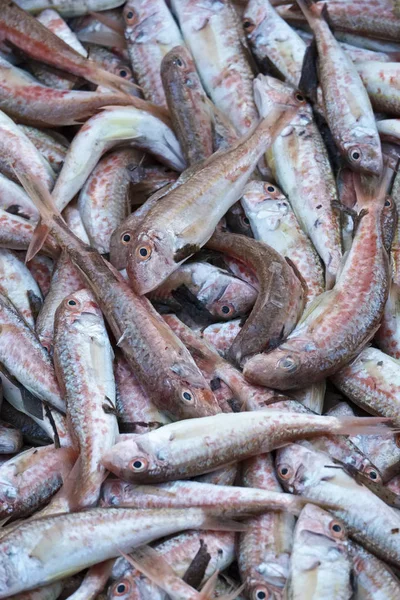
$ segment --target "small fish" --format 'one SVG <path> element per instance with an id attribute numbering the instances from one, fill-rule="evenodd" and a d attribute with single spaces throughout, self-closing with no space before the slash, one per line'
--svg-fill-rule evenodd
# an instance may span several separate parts
<path id="1" fill-rule="evenodd" d="M 352 560 L 353 572 L 355 576 L 355 583 L 354 600 L 371 600 L 380 596 L 388 600 L 396 600 L 400 594 L 400 582 L 387 565 L 360 545 L 349 541 L 349 552 Z"/>
<path id="2" fill-rule="evenodd" d="M 175 47 L 164 56 L 161 66 L 161 76 L 166 96 L 166 100 L 173 124 L 187 162 L 189 166 L 209 157 L 213 151 L 213 136 L 212 117 L 210 113 L 211 108 L 190 53 L 183 45 Z"/>
<path id="3" fill-rule="evenodd" d="M 141 295 L 150 292 L 159 285 L 188 258 L 205 244 L 210 238 L 218 222 L 229 208 L 240 198 L 243 188 L 261 156 L 293 115 L 293 110 L 281 106 L 269 114 L 257 127 L 253 132 L 241 139 L 227 151 L 214 154 L 204 164 L 196 165 L 183 175 L 182 183 L 167 193 L 161 202 L 157 202 L 148 212 L 141 223 L 140 230 L 131 238 L 127 271 L 133 289 Z"/>
<path id="4" fill-rule="evenodd" d="M 124 7 L 123 13 L 125 22 L 125 37 L 132 66 L 134 73 L 146 99 L 158 105 L 167 107 L 165 95 L 161 77 L 161 66 L 164 56 L 173 48 L 183 43 L 180 31 L 164 0 L 154 0 L 150 3 L 146 0 L 128 0 Z"/>
<path id="5" fill-rule="evenodd" d="M 380 111 L 396 117 L 400 115 L 400 92 L 396 83 L 400 71 L 398 62 L 389 62 L 385 63 L 379 62 L 360 62 L 355 65 L 371 101 L 372 105 L 376 111 Z"/>
<path id="6" fill-rule="evenodd" d="M 324 600 L 330 596 L 336 600 L 351 600 L 353 592 L 350 581 L 351 569 L 352 565 L 348 550 L 347 534 L 343 523 L 324 510 L 309 503 L 302 511 L 296 524 L 288 585 L 288 593 L 293 600 Z"/>
<path id="7" fill-rule="evenodd" d="M 107 469 L 124 480 L 138 483 L 162 482 L 191 477 L 212 471 L 221 466 L 259 454 L 267 452 L 295 440 L 321 434 L 348 434 L 358 428 L 360 432 L 370 430 L 370 425 L 377 421 L 373 418 L 351 418 L 347 420 L 324 416 L 271 409 L 260 411 L 222 414 L 172 423 L 154 431 L 138 436 L 127 435 L 103 456 L 103 463 Z"/>

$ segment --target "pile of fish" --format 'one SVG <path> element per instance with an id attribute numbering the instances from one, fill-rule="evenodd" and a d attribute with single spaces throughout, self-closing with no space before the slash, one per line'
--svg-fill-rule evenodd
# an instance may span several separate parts
<path id="1" fill-rule="evenodd" d="M 156 600 L 400 600 L 400 220 L 400 0 L 296 0 L 121 0 L 0 0 L 0 598 L 19 600 L 93 599 Z"/>

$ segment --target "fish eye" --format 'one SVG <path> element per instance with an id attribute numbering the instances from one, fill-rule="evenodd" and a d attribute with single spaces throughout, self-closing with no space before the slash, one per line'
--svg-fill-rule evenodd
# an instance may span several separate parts
<path id="1" fill-rule="evenodd" d="M 150 244 L 148 244 L 144 243 L 139 246 L 136 251 L 136 256 L 139 261 L 144 262 L 148 260 L 151 257 L 152 251 Z"/>
<path id="2" fill-rule="evenodd" d="M 119 76 L 123 78 L 127 78 L 128 77 L 128 73 L 127 69 L 123 68 L 119 70 Z"/>
<path id="3" fill-rule="evenodd" d="M 297 361 L 290 355 L 283 358 L 278 361 L 278 368 L 279 368 L 289 373 L 295 372 L 298 368 L 298 364 Z"/>
<path id="4" fill-rule="evenodd" d="M 295 94 L 295 99 L 299 102 L 304 102 L 305 100 L 305 99 L 302 94 L 298 93 Z"/>
<path id="5" fill-rule="evenodd" d="M 344 529 L 342 525 L 339 521 L 334 520 L 330 522 L 329 527 L 330 530 L 334 537 L 339 538 L 343 538 L 345 534 Z"/>
<path id="6" fill-rule="evenodd" d="M 255 27 L 254 21 L 253 23 L 250 19 L 245 19 L 243 22 L 243 26 L 247 33 L 251 33 L 254 29 Z"/>
<path id="7" fill-rule="evenodd" d="M 194 397 L 192 393 L 187 390 L 184 390 L 182 393 L 182 397 L 185 402 L 189 404 L 192 404 L 194 401 Z"/>
<path id="8" fill-rule="evenodd" d="M 356 162 L 358 162 L 361 158 L 361 151 L 360 149 L 356 147 L 357 148 L 352 148 L 350 151 L 350 159 Z"/>
<path id="9" fill-rule="evenodd" d="M 250 221 L 249 221 L 248 217 L 244 216 L 243 218 L 242 216 L 242 222 L 245 226 L 249 226 L 250 225 Z"/>
<path id="10" fill-rule="evenodd" d="M 80 303 L 75 299 L 71 297 L 66 302 L 67 309 L 68 308 L 74 309 L 74 308 L 79 306 Z"/>
<path id="11" fill-rule="evenodd" d="M 133 21 L 135 16 L 135 15 L 134 11 L 130 10 L 129 11 L 125 13 L 127 14 L 125 16 L 126 20 L 128 23 Z"/>
<path id="12" fill-rule="evenodd" d="M 366 475 L 373 481 L 378 481 L 380 478 L 378 472 L 372 467 L 367 467 L 364 471 L 365 475 Z"/>
<path id="13" fill-rule="evenodd" d="M 386 207 L 392 207 L 392 202 L 391 198 L 386 198 L 384 205 Z"/>
<path id="14" fill-rule="evenodd" d="M 126 232 L 121 235 L 121 239 L 122 243 L 127 244 L 131 241 L 131 234 L 127 232 Z"/>
<path id="15" fill-rule="evenodd" d="M 274 186 L 270 185 L 267 187 L 267 191 L 271 193 L 275 192 L 276 190 Z"/>
<path id="16" fill-rule="evenodd" d="M 268 599 L 270 595 L 268 589 L 264 586 L 259 586 L 253 591 L 252 596 L 252 600 L 266 600 Z"/>
<path id="17" fill-rule="evenodd" d="M 221 312 L 225 315 L 228 315 L 231 311 L 232 313 L 232 307 L 231 307 L 227 305 L 223 305 L 221 308 Z"/>
<path id="18" fill-rule="evenodd" d="M 278 469 L 278 474 L 281 479 L 287 480 L 291 477 L 292 471 L 291 467 L 290 467 L 287 465 L 281 465 Z"/>
<path id="19" fill-rule="evenodd" d="M 131 461 L 130 466 L 131 470 L 135 472 L 135 473 L 139 473 L 145 471 L 148 467 L 148 461 L 142 458 L 135 458 Z"/>
<path id="20" fill-rule="evenodd" d="M 173 62 L 173 64 L 179 67 L 183 67 L 184 65 L 184 63 L 181 58 L 177 57 L 176 57 Z"/>
<path id="21" fill-rule="evenodd" d="M 120 596 L 125 594 L 129 592 L 130 588 L 130 583 L 125 579 L 119 583 L 115 585 L 114 589 L 114 593 L 116 596 Z"/>

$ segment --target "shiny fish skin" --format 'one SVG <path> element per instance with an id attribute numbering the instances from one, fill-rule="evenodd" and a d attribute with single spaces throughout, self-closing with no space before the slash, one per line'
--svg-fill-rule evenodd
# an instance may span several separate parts
<path id="1" fill-rule="evenodd" d="M 47 294 L 50 287 L 50 281 L 54 266 L 53 260 L 44 254 L 39 254 L 34 257 L 27 265 L 30 271 L 38 285 L 44 298 Z M 43 246 L 42 252 L 44 248 Z M 25 252 L 23 255 L 25 256 Z"/>
<path id="2" fill-rule="evenodd" d="M 263 66 L 270 61 L 288 83 L 297 88 L 300 81 L 304 56 L 306 49 L 306 44 L 296 32 L 278 14 L 268 0 L 250 0 L 243 14 L 243 25 L 247 39 L 259 63 Z"/>
<path id="3" fill-rule="evenodd" d="M 399 412 L 400 392 L 400 363 L 376 348 L 368 347 L 359 354 L 356 359 L 335 374 L 332 379 L 336 386 L 353 401 L 370 413 L 389 417 L 396 427 L 400 426 Z"/>
<path id="4" fill-rule="evenodd" d="M 266 598 L 270 597 L 276 600 L 283 600 L 286 581 L 288 576 L 295 520 L 293 515 L 287 512 L 267 512 L 248 521 L 248 530 L 240 534 L 238 556 L 239 569 L 245 586 L 245 590 L 249 598 L 257 600 L 259 595 L 266 594 Z M 243 462 L 242 481 L 246 487 L 258 487 L 279 493 L 283 491 L 276 477 L 272 457 L 269 453 L 254 457 Z"/>
<path id="5" fill-rule="evenodd" d="M 333 468 L 326 454 L 315 452 L 297 444 L 293 444 L 283 449 L 278 450 L 276 462 L 277 474 L 285 489 L 321 502 L 329 502 L 336 506 L 331 512 L 345 523 L 350 538 L 362 544 L 380 558 L 396 566 L 400 563 L 400 542 L 399 537 L 396 533 L 400 522 L 400 517 L 398 512 L 385 504 L 382 500 L 365 487 L 360 485 L 341 469 Z"/>
<path id="6" fill-rule="evenodd" d="M 23 441 L 21 431 L 18 429 L 16 429 L 11 425 L 3 421 L 0 421 L 0 454 L 13 454 L 18 452 L 21 450 Z"/>
<path id="7" fill-rule="evenodd" d="M 327 512 L 309 503 L 302 511 L 296 524 L 288 586 L 288 596 L 294 600 L 325 600 L 325 598 L 335 598 L 335 600 L 349 600 L 352 596 L 352 589 L 350 584 L 351 562 L 348 551 L 347 537 L 343 524 Z"/>
<path id="8" fill-rule="evenodd" d="M 7 177 L 0 173 L 0 208 L 5 211 L 23 218 L 33 223 L 37 222 L 38 218 L 38 212 L 33 203 L 23 189 L 23 188 Z"/>
<path id="9" fill-rule="evenodd" d="M 38 21 L 54 33 L 83 57 L 87 57 L 87 52 L 76 36 L 68 26 L 67 24 L 57 11 L 58 5 L 56 10 L 49 8 L 42 11 L 37 17 Z"/>
<path id="10" fill-rule="evenodd" d="M 178 170 L 183 169 L 184 164 L 179 145 L 172 130 L 164 123 L 146 111 L 137 109 L 133 107 L 109 107 L 88 120 L 74 138 L 68 150 L 63 167 L 57 180 L 53 193 L 54 203 L 59 210 L 63 210 L 73 197 L 82 187 L 101 156 L 122 140 L 135 143 L 135 139 L 139 140 L 139 146 L 153 153 L 169 166 Z"/>
<path id="11" fill-rule="evenodd" d="M 384 181 L 378 190 L 374 182 L 368 184 L 373 188 L 363 187 L 359 188 L 358 208 L 366 210 L 357 228 L 351 249 L 335 287 L 330 291 L 319 297 L 300 323 L 281 347 L 265 355 L 258 355 L 248 360 L 244 368 L 244 376 L 254 383 L 282 389 L 289 389 L 319 381 L 334 373 L 356 355 L 375 333 L 379 324 L 387 298 L 389 287 L 389 269 L 388 258 L 384 243 L 382 224 L 387 214 L 394 210 L 391 201 L 386 207 Z"/>
<path id="12" fill-rule="evenodd" d="M 182 184 L 177 186 L 151 208 L 141 223 L 140 230 L 131 238 L 127 270 L 132 288 L 141 295 L 149 292 L 159 285 L 188 258 L 209 240 L 218 222 L 224 214 L 240 197 L 243 188 L 260 158 L 274 138 L 291 118 L 293 112 L 281 106 L 262 121 L 252 133 L 241 139 L 227 151 L 214 154 L 204 163 L 193 167 L 182 176 Z"/>
<path id="13" fill-rule="evenodd" d="M 113 231 L 130 215 L 130 200 L 129 196 L 130 178 L 129 167 L 139 163 L 142 156 L 140 152 L 134 149 L 121 149 L 108 154 L 100 160 L 88 178 L 79 195 L 78 206 L 84 225 L 89 237 L 90 245 L 100 253 L 105 254 L 110 251 L 110 238 Z"/>
<path id="14" fill-rule="evenodd" d="M 27 250 L 32 239 L 33 234 L 35 230 L 35 224 L 20 216 L 11 213 L 6 210 L 0 209 L 0 247 L 13 250 Z M 42 250 L 47 256 L 55 258 L 59 253 L 59 247 L 50 236 L 46 240 Z"/>
<path id="15" fill-rule="evenodd" d="M 12 303 L 31 328 L 34 329 L 37 312 L 40 308 L 43 301 L 41 292 L 37 284 L 26 265 L 11 251 L 4 249 L 0 249 L 0 290 Z"/>
<path id="16" fill-rule="evenodd" d="M 232 123 L 239 134 L 243 134 L 251 130 L 258 120 L 257 112 L 254 102 L 252 90 L 253 71 L 249 62 L 248 51 L 240 23 L 234 9 L 229 0 L 216 1 L 212 0 L 172 0 L 172 10 L 176 15 L 185 40 L 193 56 L 201 79 L 207 92 L 217 107 Z"/>
<path id="17" fill-rule="evenodd" d="M 378 62 L 360 62 L 355 65 L 370 98 L 372 104 L 375 110 L 384 112 L 394 116 L 400 116 L 400 92 L 398 84 L 399 70 L 399 63 L 393 62 L 384 63 Z"/>
<path id="18" fill-rule="evenodd" d="M 351 542 L 349 544 L 349 550 L 352 561 L 355 578 L 355 590 L 353 600 L 396 600 L 400 594 L 400 582 L 386 565 L 382 561 L 359 545 Z"/>
<path id="19" fill-rule="evenodd" d="M 125 22 L 125 37 L 132 66 L 134 73 L 146 99 L 158 105 L 167 107 L 165 95 L 160 73 L 162 60 L 169 51 L 183 42 L 179 29 L 164 0 L 128 0 L 124 7 L 123 13 Z"/>
<path id="20" fill-rule="evenodd" d="M 122 5 L 124 0 L 57 0 L 57 12 L 65 17 L 73 17 L 83 15 L 91 12 L 92 11 L 99 11 L 108 10 Z M 33 13 L 35 13 L 53 6 L 55 0 L 17 0 L 15 3 L 23 9 Z"/>
<path id="21" fill-rule="evenodd" d="M 64 161 L 68 146 L 63 143 L 58 139 L 52 136 L 50 132 L 25 125 L 19 125 L 26 135 L 49 163 L 55 173 L 58 173 L 61 168 Z"/>
<path id="22" fill-rule="evenodd" d="M 247 184 L 241 199 L 241 203 L 250 222 L 255 238 L 269 245 L 278 252 L 292 261 L 307 284 L 306 306 L 316 297 L 324 291 L 324 274 L 317 254 L 309 239 L 300 227 L 288 201 L 279 189 L 271 183 L 254 181 Z"/>
<path id="23" fill-rule="evenodd" d="M 165 481 L 191 477 L 212 471 L 221 466 L 265 452 L 288 443 L 293 440 L 318 434 L 343 433 L 346 425 L 339 419 L 272 409 L 264 411 L 233 413 L 227 413 L 181 422 L 172 423 L 154 431 L 138 436 L 126 435 L 103 458 L 103 463 L 111 472 L 127 481 L 144 483 Z M 355 422 L 362 427 L 366 420 L 360 418 Z M 141 464 L 135 466 L 136 460 Z"/>
<path id="24" fill-rule="evenodd" d="M 71 435 L 80 451 L 78 480 L 72 493 L 72 507 L 76 509 L 96 505 L 105 473 L 100 463 L 100 459 L 105 450 L 111 448 L 115 442 L 118 430 L 115 412 L 115 384 L 113 370 L 113 353 L 101 312 L 91 292 L 81 290 L 66 297 L 56 311 L 54 337 L 54 363 L 61 386 L 65 392 L 65 400 L 67 407 L 67 418 Z"/>
<path id="25" fill-rule="evenodd" d="M 161 76 L 166 96 L 166 100 L 176 134 L 181 145 L 186 161 L 189 166 L 209 157 L 213 151 L 213 139 L 212 120 L 210 103 L 206 95 L 190 53 L 184 46 L 176 46 L 164 56 L 161 66 Z"/>
<path id="26" fill-rule="evenodd" d="M 159 538 L 185 529 L 206 527 L 212 529 L 205 512 L 200 509 L 176 509 L 146 510 L 98 508 L 81 512 L 55 516 L 24 523 L 0 540 L 0 570 L 2 574 L 0 592 L 0 598 L 6 598 L 18 592 L 60 579 L 104 560 L 117 556 L 121 550 L 126 552 Z M 53 544 L 54 537 L 58 538 L 63 535 L 63 548 Z M 118 540 L 118 548 L 115 543 L 116 536 Z"/>
<path id="27" fill-rule="evenodd" d="M 335 206 L 338 202 L 337 189 L 329 159 L 323 140 L 314 120 L 311 107 L 290 87 L 270 77 L 258 76 L 254 83 L 255 99 L 261 115 L 267 113 L 276 102 L 285 102 L 299 106 L 299 110 L 289 126 L 283 130 L 273 143 L 267 155 L 269 163 L 281 188 L 286 195 L 302 229 L 311 239 L 325 266 L 326 288 L 330 289 L 334 283 L 340 266 L 342 254 L 339 219 Z"/>
<path id="28" fill-rule="evenodd" d="M 318 63 L 319 73 L 326 119 L 335 142 L 342 155 L 351 165 L 353 170 L 378 175 L 382 172 L 382 155 L 379 137 L 370 101 L 361 80 L 356 67 L 337 42 L 324 18 L 321 14 L 320 7 L 315 4 L 309 4 L 304 0 L 299 0 L 299 4 L 314 34 L 317 48 L 320 59 Z"/>

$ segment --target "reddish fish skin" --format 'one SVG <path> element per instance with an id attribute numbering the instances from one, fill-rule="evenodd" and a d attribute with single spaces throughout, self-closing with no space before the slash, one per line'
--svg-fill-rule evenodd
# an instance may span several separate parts
<path id="1" fill-rule="evenodd" d="M 250 315 L 233 342 L 229 352 L 231 358 L 239 364 L 249 355 L 276 347 L 287 337 L 295 326 L 302 312 L 304 305 L 304 288 L 293 270 L 282 256 L 271 247 L 264 243 L 241 235 L 228 233 L 216 232 L 206 244 L 208 248 L 229 254 L 235 258 L 243 261 L 256 273 L 259 280 L 260 289 L 257 299 Z"/>
<path id="2" fill-rule="evenodd" d="M 27 265 L 32 275 L 38 284 L 44 298 L 49 291 L 50 287 L 50 283 L 54 265 L 52 260 L 48 257 L 41 254 L 37 254 Z"/>
<path id="3" fill-rule="evenodd" d="M 360 351 L 363 346 L 371 339 L 379 326 L 389 289 L 389 263 L 385 244 L 383 226 L 387 214 L 393 212 L 393 203 L 386 200 L 386 190 L 385 179 L 381 180 L 378 190 L 376 180 L 365 177 L 358 185 L 358 208 L 364 210 L 356 231 L 352 246 L 343 269 L 334 288 L 320 297 L 320 303 L 311 310 L 300 323 L 281 347 L 267 354 L 259 354 L 249 359 L 244 368 L 244 375 L 250 382 L 283 390 L 298 388 L 319 381 L 336 372 Z"/>
<path id="4" fill-rule="evenodd" d="M 36 226 L 26 219 L 2 209 L 0 209 L 0 247 L 15 250 L 27 250 L 31 241 Z M 46 239 L 42 250 L 47 256 L 55 258 L 59 253 L 59 247 L 51 236 Z"/>
<path id="5" fill-rule="evenodd" d="M 213 153 L 213 136 L 209 103 L 193 61 L 187 49 L 183 46 L 175 46 L 164 58 L 161 65 L 161 75 L 168 106 L 176 133 L 186 159 L 189 166 L 206 158 Z"/>

